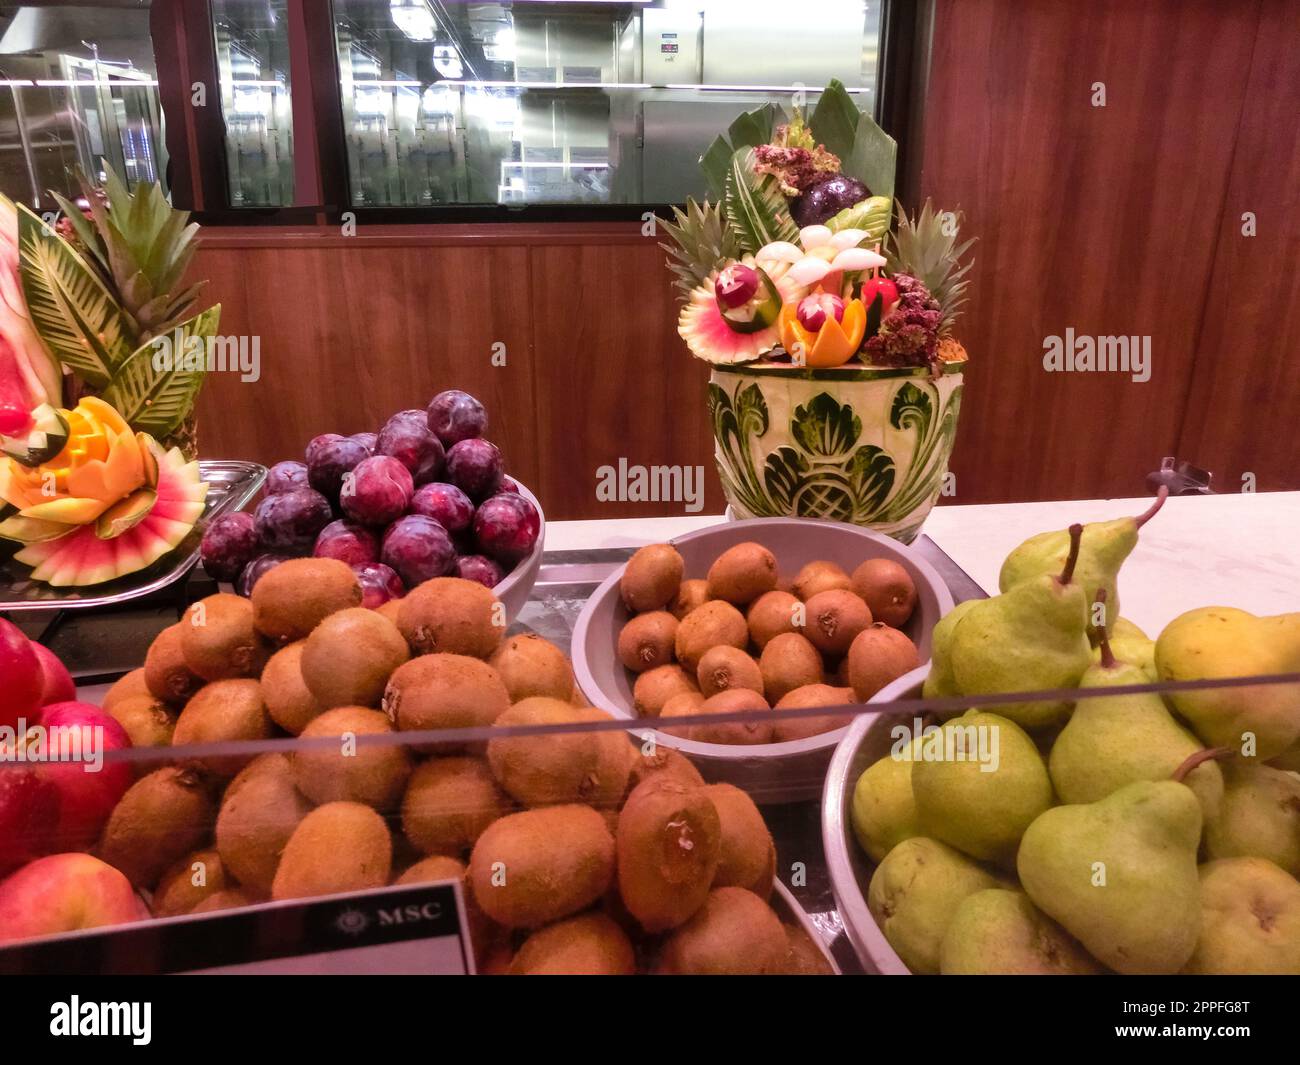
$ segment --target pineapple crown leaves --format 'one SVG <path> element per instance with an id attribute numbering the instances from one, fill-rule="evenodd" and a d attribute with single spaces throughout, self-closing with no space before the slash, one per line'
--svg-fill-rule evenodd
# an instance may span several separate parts
<path id="1" fill-rule="evenodd" d="M 739 257 L 740 251 L 734 235 L 723 214 L 721 204 L 706 200 L 701 204 L 689 198 L 685 210 L 673 207 L 675 222 L 659 221 L 672 243 L 661 242 L 659 246 L 668 254 L 667 266 L 675 276 L 674 285 L 686 296 L 706 280 L 722 263 Z"/>
<path id="2" fill-rule="evenodd" d="M 964 217 L 960 211 L 947 212 L 935 210 L 928 198 L 919 212 L 910 218 L 900 203 L 897 207 L 897 228 L 886 240 L 885 252 L 888 272 L 908 274 L 920 280 L 938 302 L 942 313 L 939 329 L 940 336 L 949 335 L 955 321 L 968 299 L 969 273 L 974 260 L 960 261 L 974 243 L 975 237 L 957 244 Z"/>

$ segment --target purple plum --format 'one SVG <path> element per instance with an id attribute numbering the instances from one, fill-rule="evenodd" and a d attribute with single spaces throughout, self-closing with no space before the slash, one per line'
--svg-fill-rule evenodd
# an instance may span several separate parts
<path id="1" fill-rule="evenodd" d="M 440 393 L 430 402 L 427 413 L 427 426 L 447 448 L 465 440 L 482 436 L 487 428 L 487 417 L 484 407 L 476 398 L 460 390 L 448 390 Z"/>
<path id="2" fill-rule="evenodd" d="M 506 493 L 493 496 L 482 504 L 475 515 L 474 532 L 481 551 L 505 564 L 513 564 L 528 555 L 536 544 L 540 530 L 540 515 L 531 502 L 517 494 Z"/>
<path id="3" fill-rule="evenodd" d="M 277 463 L 269 470 L 265 486 L 267 495 L 281 494 L 296 488 L 309 487 L 307 466 L 303 463 L 290 460 Z"/>
<path id="4" fill-rule="evenodd" d="M 409 590 L 428 580 L 455 572 L 457 555 L 451 537 L 438 522 L 424 515 L 408 515 L 394 522 L 384 535 L 381 556 L 382 562 L 398 573 Z"/>
<path id="5" fill-rule="evenodd" d="M 313 554 L 317 557 L 337 559 L 355 567 L 361 565 L 379 562 L 380 538 L 365 526 L 346 520 L 338 520 L 326 525 L 317 538 Z"/>
<path id="6" fill-rule="evenodd" d="M 253 515 L 246 512 L 238 512 L 221 516 L 211 523 L 204 533 L 201 544 L 201 556 L 205 571 L 217 581 L 230 583 L 235 581 L 244 569 L 260 551 L 260 545 Z"/>
<path id="7" fill-rule="evenodd" d="M 413 420 L 408 414 L 421 412 L 401 412 L 386 423 L 378 435 L 374 453 L 395 457 L 406 466 L 417 486 L 433 481 L 442 472 L 445 460 L 445 450 L 437 437 L 420 421 Z"/>
<path id="8" fill-rule="evenodd" d="M 503 474 L 501 452 L 490 442 L 481 438 L 469 438 L 453 445 L 447 452 L 447 470 L 450 481 L 460 488 L 474 501 L 482 500 L 495 492 Z"/>
<path id="9" fill-rule="evenodd" d="M 305 461 L 309 466 L 316 452 L 326 444 L 339 440 L 344 438 L 341 434 L 333 433 L 326 433 L 314 437 L 309 443 L 305 451 Z"/>
<path id="10" fill-rule="evenodd" d="M 361 432 L 363 433 L 352 434 L 349 438 L 361 444 L 366 447 L 369 453 L 374 453 L 378 437 L 378 434 L 371 432 Z"/>
<path id="11" fill-rule="evenodd" d="M 345 476 L 352 471 L 364 460 L 371 456 L 363 444 L 349 438 L 342 438 L 321 445 L 308 463 L 308 475 L 310 486 L 333 502 L 338 500 Z"/>
<path id="12" fill-rule="evenodd" d="M 236 590 L 239 595 L 246 597 L 250 596 L 254 585 L 267 572 L 294 556 L 278 553 L 265 553 L 252 560 L 243 570 L 236 583 Z"/>
<path id="13" fill-rule="evenodd" d="M 434 482 L 422 486 L 416 490 L 411 503 L 411 512 L 433 518 L 455 537 L 472 526 L 475 509 L 473 503 L 463 491 L 454 485 L 442 482 Z"/>
<path id="14" fill-rule="evenodd" d="M 511 493 L 519 494 L 519 486 L 517 482 L 508 476 L 503 476 L 500 481 L 494 494 Z"/>
<path id="15" fill-rule="evenodd" d="M 840 174 L 827 178 L 807 188 L 791 205 L 791 215 L 800 228 L 823 223 L 841 211 L 869 197 L 870 192 L 863 183 L 853 178 Z"/>
<path id="16" fill-rule="evenodd" d="M 299 488 L 263 499 L 254 512 L 255 526 L 262 548 L 269 551 L 296 554 L 308 554 L 320 532 L 334 517 L 329 501 L 323 495 L 311 488 Z"/>
<path id="17" fill-rule="evenodd" d="M 377 455 L 360 462 L 349 476 L 340 493 L 340 503 L 345 514 L 354 521 L 373 526 L 385 526 L 399 518 L 407 512 L 414 490 L 411 474 L 402 462 L 390 456 Z"/>
<path id="18" fill-rule="evenodd" d="M 495 587 L 505 576 L 505 572 L 501 565 L 493 560 L 481 555 L 465 555 L 457 559 L 457 575 L 463 579 L 476 581 L 490 588 Z"/>
<path id="19" fill-rule="evenodd" d="M 353 565 L 352 568 L 362 589 L 362 606 L 373 610 L 392 600 L 401 598 L 405 593 L 405 587 L 400 576 L 391 567 L 377 562 Z"/>

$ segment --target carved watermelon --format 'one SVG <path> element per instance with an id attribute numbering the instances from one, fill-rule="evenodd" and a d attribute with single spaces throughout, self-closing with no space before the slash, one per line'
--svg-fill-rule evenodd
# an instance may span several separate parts
<path id="1" fill-rule="evenodd" d="M 108 519 L 89 523 L 60 538 L 29 544 L 14 556 L 18 562 L 34 567 L 31 578 L 57 587 L 86 586 L 113 580 L 146 568 L 183 542 L 202 514 L 208 485 L 201 481 L 197 462 L 186 463 L 178 448 L 165 452 L 150 437 L 144 440 L 157 466 L 156 486 L 136 493 L 106 513 Z"/>

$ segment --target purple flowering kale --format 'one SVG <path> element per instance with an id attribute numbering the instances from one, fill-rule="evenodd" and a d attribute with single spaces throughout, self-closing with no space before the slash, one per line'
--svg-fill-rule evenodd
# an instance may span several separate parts
<path id="1" fill-rule="evenodd" d="M 937 354 L 939 325 L 943 314 L 938 303 L 921 280 L 900 272 L 892 277 L 899 294 L 899 300 L 882 322 L 876 335 L 870 338 L 864 346 L 864 361 L 874 365 L 891 367 L 928 366 L 934 369 L 941 364 Z"/>

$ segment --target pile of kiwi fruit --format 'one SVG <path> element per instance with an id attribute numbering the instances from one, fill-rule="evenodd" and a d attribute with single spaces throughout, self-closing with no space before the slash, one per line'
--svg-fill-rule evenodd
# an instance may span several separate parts
<path id="1" fill-rule="evenodd" d="M 364 743 L 367 736 L 430 730 L 607 722 L 611 716 L 587 704 L 561 649 L 534 634 L 505 635 L 505 614 L 492 592 L 474 581 L 438 577 L 375 611 L 360 607 L 361 591 L 348 565 L 331 559 L 287 560 L 259 580 L 250 599 L 220 593 L 197 602 L 150 646 L 144 666 L 113 685 L 103 704 L 142 748 L 293 737 L 318 742 L 250 756 L 236 751 L 179 753 L 168 763 L 146 763 L 111 815 L 95 853 L 124 872 L 162 918 L 266 902 L 446 879 L 462 881 L 478 970 L 489 973 L 827 973 L 823 954 L 798 925 L 783 922 L 770 904 L 777 854 L 763 817 L 747 793 L 725 784 L 707 785 L 683 755 L 615 729 L 498 736 L 479 742 Z"/>
<path id="2" fill-rule="evenodd" d="M 845 713 L 672 726 L 671 718 L 750 711 L 836 707 L 865 701 L 887 684 L 920 665 L 917 647 L 902 629 L 916 611 L 917 591 L 908 571 L 894 560 L 865 558 L 850 574 L 833 561 L 809 561 L 788 581 L 782 579 L 774 554 L 762 544 L 746 541 L 724 550 L 702 576 L 686 578 L 684 559 L 671 544 L 652 544 L 635 551 L 620 579 L 620 596 L 630 616 L 618 633 L 617 656 L 632 678 L 634 707 L 640 716 L 661 719 L 664 732 L 698 742 L 749 745 L 799 741 L 846 725 L 850 718 Z"/>

